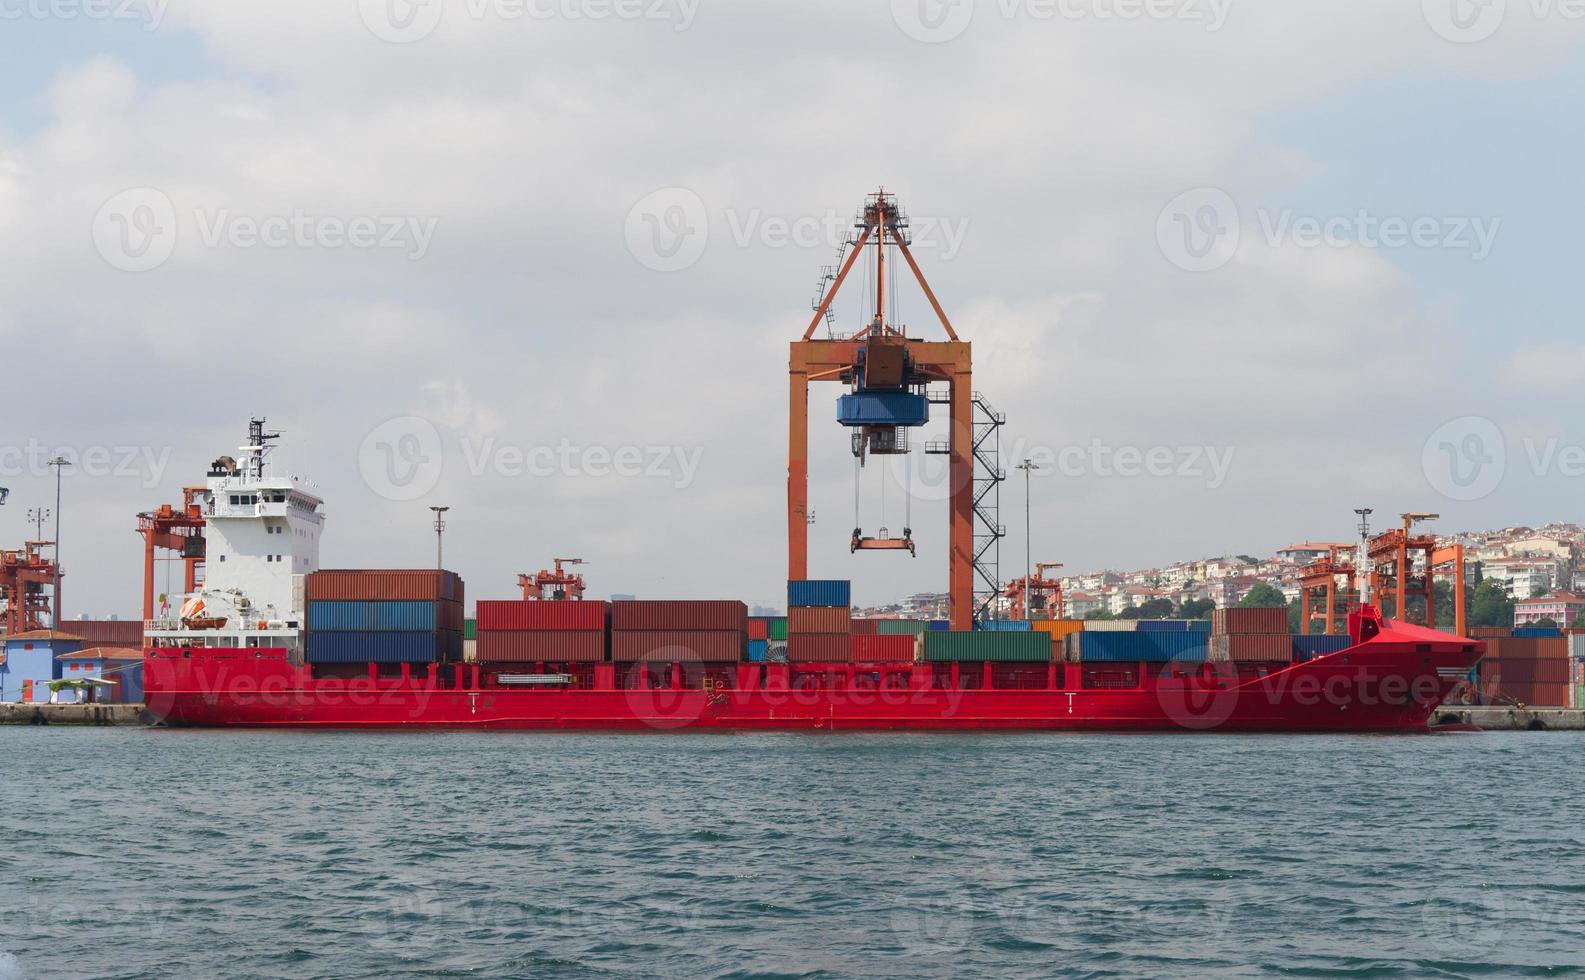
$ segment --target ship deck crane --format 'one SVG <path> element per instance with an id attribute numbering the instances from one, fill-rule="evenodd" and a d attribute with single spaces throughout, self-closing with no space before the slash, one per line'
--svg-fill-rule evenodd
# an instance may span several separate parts
<path id="1" fill-rule="evenodd" d="M 907 219 L 893 196 L 882 190 L 868 196 L 855 224 L 859 235 L 823 294 L 802 337 L 789 345 L 788 579 L 808 578 L 808 506 L 809 383 L 830 380 L 850 385 L 850 392 L 839 399 L 838 422 L 849 429 L 852 451 L 860 465 L 868 455 L 905 455 L 908 450 L 907 429 L 925 425 L 929 419 L 928 383 L 945 383 L 950 418 L 948 439 L 940 451 L 949 456 L 950 514 L 948 561 L 949 614 L 953 630 L 973 627 L 977 552 L 974 528 L 976 501 L 971 345 L 959 338 L 910 251 Z M 907 336 L 902 328 L 888 320 L 887 246 L 894 246 L 915 278 L 948 339 L 930 342 Z M 875 306 L 870 322 L 850 337 L 817 339 L 814 334 L 830 313 L 832 304 L 868 244 L 874 247 Z M 855 526 L 849 551 L 907 551 L 917 555 L 910 527 L 905 526 L 902 537 L 868 536 Z"/>
<path id="2" fill-rule="evenodd" d="M 564 567 L 586 564 L 585 560 L 578 558 L 558 558 L 553 558 L 553 570 L 541 570 L 533 575 L 522 574 L 518 575 L 518 585 L 522 590 L 524 599 L 549 601 L 560 600 L 581 600 L 585 591 L 585 582 L 582 575 L 567 572 Z"/>

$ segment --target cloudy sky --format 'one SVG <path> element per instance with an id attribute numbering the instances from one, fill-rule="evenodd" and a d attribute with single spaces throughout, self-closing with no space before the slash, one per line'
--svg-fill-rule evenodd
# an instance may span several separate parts
<path id="1" fill-rule="evenodd" d="M 432 560 L 428 505 L 452 506 L 446 554 L 475 597 L 510 596 L 516 576 L 560 555 L 584 556 L 594 592 L 778 602 L 785 573 L 786 343 L 803 333 L 821 267 L 831 263 L 863 196 L 884 183 L 912 214 L 918 258 L 975 356 L 975 384 L 1007 417 L 1003 449 L 1043 466 L 1032 479 L 1034 559 L 1122 568 L 1349 535 L 1352 508 L 1440 510 L 1444 530 L 1576 518 L 1585 468 L 1578 388 L 1585 365 L 1578 310 L 1583 10 L 1551 0 L 798 0 L 274 0 L 0 0 L 0 339 L 10 381 L 0 441 L 0 540 L 28 537 L 26 509 L 54 503 L 46 457 L 60 449 L 82 462 L 63 482 L 66 614 L 135 614 L 141 572 L 133 515 L 201 480 L 205 463 L 240 444 L 250 413 L 285 431 L 280 465 L 312 476 L 327 500 L 326 566 L 416 566 Z M 945 506 L 933 472 L 871 466 L 862 475 L 860 524 L 901 529 L 907 481 L 920 557 L 848 556 L 855 477 L 827 384 L 813 400 L 812 574 L 853 578 L 863 603 L 945 586 Z M 1004 571 L 1022 569 L 1024 486 L 1004 487 Z M 899 313 L 914 336 L 941 336 L 916 288 L 903 289 Z M 837 303 L 837 331 L 860 325 L 862 278 Z"/>

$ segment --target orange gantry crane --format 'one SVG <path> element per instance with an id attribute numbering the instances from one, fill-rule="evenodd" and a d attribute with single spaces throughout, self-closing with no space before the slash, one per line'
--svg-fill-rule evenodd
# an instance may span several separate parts
<path id="1" fill-rule="evenodd" d="M 1424 599 L 1424 625 L 1434 627 L 1436 616 L 1434 585 L 1437 570 L 1450 565 L 1455 633 L 1464 636 L 1466 624 L 1465 584 L 1465 551 L 1461 543 L 1439 548 L 1434 535 L 1414 535 L 1413 525 L 1439 517 L 1433 513 L 1410 512 L 1401 514 L 1402 526 L 1371 537 L 1366 548 L 1370 562 L 1370 585 L 1379 605 L 1389 596 L 1394 600 L 1393 616 L 1408 623 L 1409 598 L 1417 596 Z M 1301 622 L 1307 631 L 1312 620 L 1311 603 L 1314 592 L 1325 589 L 1326 633 L 1334 633 L 1336 617 L 1349 611 L 1336 609 L 1336 578 L 1345 577 L 1349 593 L 1356 594 L 1359 573 L 1352 560 L 1353 545 L 1329 545 L 1329 555 L 1306 566 L 1301 577 Z"/>
<path id="2" fill-rule="evenodd" d="M 524 598 L 531 600 L 576 600 L 584 598 L 585 582 L 583 576 L 565 571 L 564 566 L 586 564 L 582 558 L 553 558 L 553 570 L 541 570 L 534 575 L 520 574 L 517 579 Z"/>
<path id="3" fill-rule="evenodd" d="M 1042 618 L 1051 619 L 1065 619 L 1065 599 L 1060 580 L 1047 578 L 1046 571 L 1063 567 L 1061 563 L 1043 562 L 1035 564 L 1034 576 L 1016 578 L 1008 584 L 1005 594 L 1009 604 L 1009 618 L 1015 620 Z"/>
<path id="4" fill-rule="evenodd" d="M 972 389 L 971 344 L 959 338 L 909 249 L 908 221 L 894 197 L 882 190 L 868 196 L 855 224 L 859 232 L 838 272 L 832 274 L 803 336 L 789 345 L 788 579 L 808 578 L 808 534 L 809 384 L 818 381 L 841 382 L 852 389 L 839 400 L 838 422 L 851 430 L 852 450 L 861 464 L 867 455 L 898 455 L 908 453 L 906 429 L 927 424 L 930 401 L 943 401 L 949 408 L 948 440 L 925 450 L 948 455 L 949 509 L 948 586 L 950 622 L 954 630 L 970 630 L 976 615 L 975 575 L 985 552 L 1004 531 L 991 519 L 985 541 L 977 540 L 975 521 L 983 498 L 1005 474 L 991 466 L 992 480 L 976 481 L 975 468 L 980 439 L 974 414 L 981 401 Z M 918 283 L 948 339 L 933 342 L 911 337 L 888 316 L 888 248 L 894 246 Z M 834 300 L 867 246 L 873 249 L 875 296 L 873 318 L 852 336 L 816 338 L 816 331 L 828 317 Z M 905 527 L 902 537 L 867 536 L 856 526 L 850 542 L 851 551 L 904 550 L 915 553 L 911 527 Z M 930 382 L 946 383 L 946 397 L 938 399 L 925 389 Z M 987 581 L 989 599 L 1000 593 L 1000 582 Z M 995 428 L 1002 421 L 987 409 Z"/>
<path id="5" fill-rule="evenodd" d="M 173 553 L 163 560 L 180 561 L 183 565 L 184 594 L 196 591 L 200 572 L 204 565 L 206 548 L 203 532 L 205 520 L 199 498 L 208 491 L 202 487 L 183 488 L 183 501 L 180 508 L 166 503 L 151 511 L 138 514 L 136 531 L 144 538 L 143 618 L 146 624 L 154 618 L 155 566 L 158 550 Z"/>
<path id="6" fill-rule="evenodd" d="M 49 541 L 26 541 L 22 549 L 0 549 L 0 601 L 5 603 L 4 627 L 9 635 L 45 628 L 47 622 L 52 629 L 57 627 L 58 594 L 54 591 L 57 586 L 56 561 L 42 556 L 41 550 L 54 544 Z"/>

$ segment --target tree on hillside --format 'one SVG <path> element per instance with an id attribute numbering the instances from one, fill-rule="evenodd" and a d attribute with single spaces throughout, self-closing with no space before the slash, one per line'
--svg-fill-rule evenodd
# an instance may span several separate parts
<path id="1" fill-rule="evenodd" d="M 1552 617 L 1544 617 L 1529 624 L 1534 627 L 1553 628 L 1558 628 L 1558 623 Z"/>
<path id="2" fill-rule="evenodd" d="M 1478 626 L 1512 626 L 1513 622 L 1515 602 L 1503 584 L 1496 580 L 1486 579 L 1476 587 L 1468 614 L 1469 625 Z"/>
<path id="3" fill-rule="evenodd" d="M 1117 618 L 1107 610 L 1098 608 L 1092 610 L 1082 618 L 1086 620 L 1112 620 Z"/>
<path id="4" fill-rule="evenodd" d="M 1540 598 L 1545 596 L 1548 591 L 1545 587 L 1538 585 L 1532 587 L 1529 598 Z"/>
<path id="5" fill-rule="evenodd" d="M 1580 614 L 1577 616 L 1572 624 L 1573 627 L 1581 628 L 1585 628 L 1585 610 L 1582 610 Z"/>
<path id="6" fill-rule="evenodd" d="M 1288 629 L 1290 633 L 1297 634 L 1303 632 L 1301 599 L 1295 598 L 1287 603 L 1288 617 Z"/>
<path id="7" fill-rule="evenodd" d="M 1238 603 L 1239 607 L 1250 608 L 1281 608 L 1289 605 L 1288 601 L 1280 590 L 1268 583 L 1262 582 L 1256 584 Z"/>
<path id="8" fill-rule="evenodd" d="M 1134 620 L 1140 618 L 1140 613 L 1138 607 L 1130 605 L 1118 613 L 1116 618 L 1123 620 Z"/>
<path id="9" fill-rule="evenodd" d="M 1192 599 L 1184 602 L 1177 610 L 1177 618 L 1188 619 L 1208 619 L 1216 604 L 1210 599 Z"/>

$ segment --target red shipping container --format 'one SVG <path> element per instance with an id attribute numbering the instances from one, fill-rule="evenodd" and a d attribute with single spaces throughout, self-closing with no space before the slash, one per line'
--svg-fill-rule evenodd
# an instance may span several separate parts
<path id="1" fill-rule="evenodd" d="M 1512 628 L 1506 627 L 1477 627 L 1468 627 L 1466 631 L 1470 638 L 1481 639 L 1510 637 Z"/>
<path id="2" fill-rule="evenodd" d="M 853 635 L 850 639 L 851 659 L 858 662 L 912 662 L 915 657 L 915 637 L 908 635 Z"/>
<path id="3" fill-rule="evenodd" d="M 629 600 L 611 602 L 611 626 L 613 630 L 670 631 L 731 631 L 747 633 L 747 607 L 742 601 L 720 600 L 678 600 L 674 601 Z"/>
<path id="4" fill-rule="evenodd" d="M 307 600 L 397 600 L 418 601 L 443 599 L 463 602 L 463 582 L 454 572 L 438 570 L 402 570 L 366 569 L 362 570 L 321 570 L 306 575 L 305 586 Z"/>
<path id="5" fill-rule="evenodd" d="M 1212 635 L 1262 634 L 1288 634 L 1289 628 L 1287 609 L 1283 607 L 1271 608 L 1254 608 L 1231 607 L 1212 611 Z"/>
<path id="6" fill-rule="evenodd" d="M 479 633 L 504 630 L 603 631 L 606 623 L 606 603 L 599 601 L 565 600 L 480 600 L 477 604 L 476 616 Z"/>
<path id="7" fill-rule="evenodd" d="M 605 635 L 603 631 L 576 630 L 525 630 L 521 631 L 496 631 L 479 633 L 476 645 L 476 659 L 481 663 L 502 662 L 602 662 L 605 658 Z"/>
<path id="8" fill-rule="evenodd" d="M 1550 683 L 1503 683 L 1495 686 L 1495 691 L 1484 685 L 1488 701 L 1499 701 L 1506 698 L 1532 706 L 1551 707 L 1566 707 L 1568 703 L 1569 685 Z"/>
<path id="9" fill-rule="evenodd" d="M 1209 638 L 1207 660 L 1215 662 L 1291 662 L 1293 655 L 1293 641 L 1289 634 L 1250 634 L 1214 635 Z"/>
<path id="10" fill-rule="evenodd" d="M 764 640 L 769 638 L 769 620 L 764 617 L 751 617 L 748 621 L 748 630 L 747 635 L 750 640 Z"/>
<path id="11" fill-rule="evenodd" d="M 789 636 L 793 634 L 849 634 L 851 622 L 849 607 L 793 607 L 788 610 L 788 628 Z"/>
<path id="12" fill-rule="evenodd" d="M 873 636 L 878 634 L 880 621 L 868 619 L 850 619 L 849 634 L 856 636 Z"/>
<path id="13" fill-rule="evenodd" d="M 1500 660 L 1484 659 L 1479 666 L 1480 677 L 1494 679 L 1500 684 L 1523 683 L 1567 684 L 1570 679 L 1570 661 L 1566 658 L 1542 657 L 1525 659 L 1506 657 Z"/>
<path id="14" fill-rule="evenodd" d="M 1543 638 L 1532 638 L 1528 637 L 1510 638 L 1491 638 L 1483 640 L 1486 650 L 1485 660 L 1527 659 L 1546 658 L 1568 659 L 1568 641 L 1566 637 Z"/>
<path id="15" fill-rule="evenodd" d="M 788 662 L 850 662 L 852 637 L 845 633 L 819 634 L 815 633 L 795 634 L 789 633 L 787 656 Z"/>
<path id="16" fill-rule="evenodd" d="M 624 662 L 652 661 L 671 662 L 713 662 L 742 660 L 746 654 L 747 638 L 745 632 L 717 630 L 628 630 L 611 633 L 612 659 Z"/>

